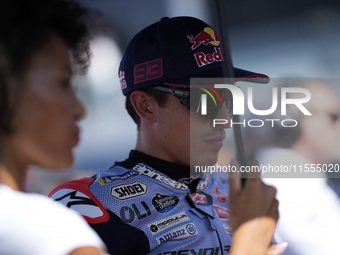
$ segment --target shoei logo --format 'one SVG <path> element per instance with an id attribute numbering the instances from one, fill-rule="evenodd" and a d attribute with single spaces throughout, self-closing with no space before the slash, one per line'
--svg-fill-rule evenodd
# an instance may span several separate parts
<path id="1" fill-rule="evenodd" d="M 223 101 L 224 96 L 219 92 L 215 94 L 215 90 L 223 89 L 227 91 L 230 96 L 230 104 L 229 109 L 232 109 L 233 115 L 245 115 L 245 97 L 242 90 L 235 85 L 225 84 L 215 84 L 211 90 L 214 94 L 202 89 L 205 93 L 201 93 L 200 98 L 196 112 L 203 117 L 213 120 L 213 125 L 214 127 L 219 124 L 231 124 L 231 126 L 236 124 L 246 126 L 246 120 L 242 122 L 233 122 L 232 120 L 224 119 L 217 119 L 215 118 L 218 114 L 220 110 L 220 106 Z M 287 87 L 285 88 L 281 88 L 281 99 L 280 103 L 281 107 L 281 116 L 287 116 L 287 105 L 295 105 L 304 115 L 309 116 L 313 115 L 305 108 L 304 104 L 306 103 L 311 99 L 311 95 L 310 91 L 304 88 L 294 87 Z M 270 108 L 262 110 L 254 108 L 253 92 L 252 88 L 247 88 L 247 103 L 248 109 L 252 114 L 260 116 L 267 116 L 273 114 L 278 108 L 279 97 L 278 88 L 274 87 L 272 90 L 272 104 Z M 274 123 L 280 121 L 283 127 L 294 127 L 298 125 L 297 119 L 285 119 L 281 121 L 280 119 L 265 119 L 265 121 L 270 122 L 272 127 L 274 127 Z M 250 119 L 247 123 L 251 127 L 261 127 L 264 125 L 264 121 L 260 119 Z M 291 94 L 299 95 L 299 98 L 289 98 L 290 93 Z M 221 102 L 218 105 L 216 98 Z"/>
<path id="2" fill-rule="evenodd" d="M 145 184 L 141 182 L 132 182 L 134 183 L 124 184 L 120 185 L 111 187 L 111 193 L 110 191 L 111 196 L 115 198 L 120 200 L 124 200 L 136 197 L 142 196 L 146 194 L 147 194 L 148 186 Z"/>
<path id="3" fill-rule="evenodd" d="M 202 44 L 206 45 L 210 44 L 214 46 L 219 46 L 220 42 L 220 38 L 217 32 L 213 30 L 213 29 L 209 27 L 205 27 L 195 38 L 191 35 L 187 35 L 188 38 L 191 43 L 193 43 L 191 49 L 194 50 Z"/>

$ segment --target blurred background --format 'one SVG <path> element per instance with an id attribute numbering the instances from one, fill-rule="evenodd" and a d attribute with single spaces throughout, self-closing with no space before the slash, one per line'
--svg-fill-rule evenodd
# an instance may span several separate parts
<path id="1" fill-rule="evenodd" d="M 72 171 L 61 173 L 43 173 L 34 168 L 27 177 L 26 191 L 47 194 L 55 187 L 68 180 L 80 177 L 89 176 L 100 170 L 108 168 L 117 160 L 122 160 L 126 158 L 130 149 L 134 148 L 136 136 L 136 127 L 124 109 L 124 98 L 120 90 L 120 85 L 117 73 L 121 56 L 127 44 L 138 31 L 165 16 L 193 16 L 199 18 L 216 27 L 215 7 L 212 0 L 95 0 L 78 0 L 81 4 L 100 11 L 104 20 L 110 28 L 107 33 L 96 38 L 92 41 L 93 58 L 91 67 L 87 75 L 83 77 L 76 77 L 75 82 L 79 96 L 83 101 L 87 110 L 87 117 L 80 123 L 81 129 L 81 141 L 79 146 L 75 149 L 76 161 Z M 240 0 L 238 1 L 229 1 L 228 8 L 225 13 L 229 21 L 229 33 L 231 53 L 234 66 L 266 74 L 274 78 L 294 77 L 307 78 L 335 78 L 340 77 L 340 32 L 340 2 L 333 0 L 300 0 L 296 1 Z"/>

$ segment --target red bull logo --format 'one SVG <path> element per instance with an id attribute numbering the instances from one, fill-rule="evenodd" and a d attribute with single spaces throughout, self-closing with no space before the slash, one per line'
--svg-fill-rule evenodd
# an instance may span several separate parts
<path id="1" fill-rule="evenodd" d="M 206 65 L 211 64 L 215 62 L 219 62 L 223 60 L 223 57 L 221 49 L 218 47 L 214 47 L 214 52 L 210 54 L 206 54 L 202 52 L 198 52 L 194 54 L 195 59 L 198 66 L 201 67 Z"/>
<path id="2" fill-rule="evenodd" d="M 125 79 L 125 73 L 124 71 L 120 71 L 119 74 L 119 78 L 121 85 L 121 89 L 125 89 L 127 86 Z"/>
<path id="3" fill-rule="evenodd" d="M 188 36 L 190 42 L 193 43 L 191 49 L 194 50 L 202 44 L 206 45 L 211 44 L 214 46 L 219 46 L 220 42 L 220 38 L 216 31 L 209 27 L 205 27 L 203 31 L 201 31 L 194 39 L 192 35 L 187 35 L 187 38 Z"/>

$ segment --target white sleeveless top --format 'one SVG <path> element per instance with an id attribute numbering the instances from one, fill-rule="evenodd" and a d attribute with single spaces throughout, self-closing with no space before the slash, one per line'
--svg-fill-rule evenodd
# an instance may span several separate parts
<path id="1" fill-rule="evenodd" d="M 59 204 L 40 194 L 29 194 L 12 190 L 10 187 L 0 184 L 0 255 L 64 255 L 68 254 L 75 249 L 86 246 L 97 247 L 105 251 L 105 246 L 97 234 L 90 227 L 83 218 L 73 211 Z"/>

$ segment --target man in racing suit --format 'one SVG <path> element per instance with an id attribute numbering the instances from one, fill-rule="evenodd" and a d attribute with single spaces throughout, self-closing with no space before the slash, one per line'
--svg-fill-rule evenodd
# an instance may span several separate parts
<path id="1" fill-rule="evenodd" d="M 229 97 L 223 95 L 226 91 L 218 92 L 224 103 L 210 111 L 210 119 L 195 113 L 191 115 L 189 107 L 198 107 L 190 104 L 190 77 L 222 77 L 222 62 L 225 58 L 220 48 L 220 39 L 217 33 L 203 21 L 189 17 L 170 18 L 165 18 L 145 28 L 134 37 L 126 48 L 119 70 L 119 76 L 123 93 L 126 97 L 126 109 L 138 126 L 138 136 L 136 146 L 127 159 L 114 164 L 110 169 L 100 172 L 91 178 L 85 178 L 65 183 L 52 191 L 50 197 L 79 212 L 99 234 L 112 254 L 229 254 L 232 230 L 229 224 L 228 195 L 228 183 L 224 176 L 216 178 L 208 174 L 200 178 L 190 178 L 190 165 L 210 166 L 215 164 L 225 136 L 224 130 L 229 124 L 212 126 L 212 119 L 230 119 Z M 234 68 L 236 78 L 252 77 L 252 81 L 265 82 L 269 80 L 267 76 Z"/>

